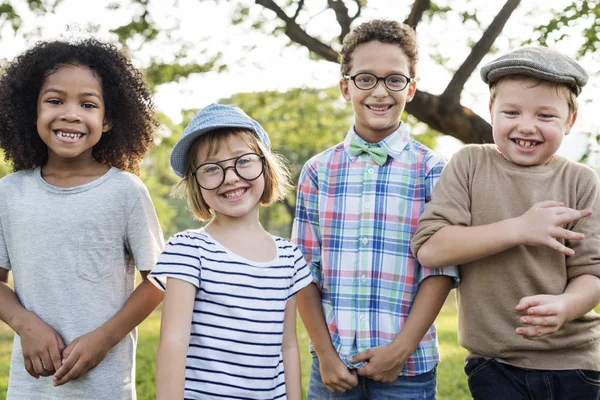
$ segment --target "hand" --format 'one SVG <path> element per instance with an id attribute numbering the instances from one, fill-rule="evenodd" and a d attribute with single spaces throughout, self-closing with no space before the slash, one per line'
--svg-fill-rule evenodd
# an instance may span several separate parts
<path id="1" fill-rule="evenodd" d="M 330 357 L 319 358 L 320 368 L 320 372 L 323 383 L 327 390 L 331 392 L 345 392 L 351 390 L 358 385 L 358 378 L 355 370 L 349 370 L 336 353 Z"/>
<path id="2" fill-rule="evenodd" d="M 567 308 L 563 299 L 564 295 L 537 295 L 522 298 L 515 308 L 518 311 L 525 312 L 527 315 L 520 317 L 520 327 L 516 328 L 515 332 L 526 339 L 537 340 L 549 335 L 559 330 L 566 320 L 567 316 Z"/>
<path id="3" fill-rule="evenodd" d="M 399 355 L 397 350 L 390 344 L 387 345 L 382 345 L 369 349 L 357 354 L 350 359 L 351 363 L 366 362 L 367 365 L 358 369 L 358 374 L 362 376 L 366 376 L 372 380 L 387 383 L 393 382 L 397 379 L 407 360 L 411 353 L 403 354 Z"/>
<path id="4" fill-rule="evenodd" d="M 62 338 L 54 329 L 39 318 L 38 316 L 31 312 L 27 312 L 17 332 L 20 338 L 25 368 L 31 376 L 37 379 L 41 376 L 50 376 L 61 367 L 62 353 L 65 347 Z"/>
<path id="5" fill-rule="evenodd" d="M 568 256 L 574 255 L 574 251 L 561 243 L 556 239 L 577 240 L 585 239 L 582 233 L 573 232 L 561 227 L 565 224 L 573 222 L 591 215 L 591 209 L 577 210 L 566 207 L 562 203 L 551 201 L 547 201 L 538 203 L 531 207 L 527 212 L 516 220 L 520 223 L 517 229 L 521 236 L 521 243 L 527 245 L 535 246 L 542 245 L 547 246 L 555 250 Z"/>
<path id="6" fill-rule="evenodd" d="M 72 380 L 76 380 L 99 364 L 106 356 L 112 347 L 106 337 L 101 331 L 97 329 L 82 336 L 76 339 L 67 346 L 63 352 L 63 364 L 55 373 L 53 379 L 53 385 L 58 386 L 62 385 Z"/>

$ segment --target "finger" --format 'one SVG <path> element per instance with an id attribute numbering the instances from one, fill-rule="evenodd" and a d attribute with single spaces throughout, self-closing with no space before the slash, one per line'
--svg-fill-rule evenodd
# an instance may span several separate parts
<path id="1" fill-rule="evenodd" d="M 575 251 L 568 247 L 564 245 L 555 239 L 550 239 L 549 241 L 545 243 L 547 246 L 566 256 L 573 256 L 575 253 Z"/>
<path id="2" fill-rule="evenodd" d="M 53 377 L 53 385 L 58 386 L 62 385 L 72 380 L 77 380 L 82 374 L 85 367 L 85 364 L 80 357 L 75 364 L 62 378 L 58 379 Z"/>
<path id="3" fill-rule="evenodd" d="M 535 206 L 543 208 L 555 207 L 564 205 L 564 203 L 550 200 L 551 201 L 545 201 L 538 203 L 535 204 Z"/>
<path id="4" fill-rule="evenodd" d="M 54 376 L 54 380 L 57 381 L 61 380 L 73 367 L 77 362 L 79 357 L 78 358 L 76 353 L 73 353 L 73 354 L 62 361 L 62 364 L 60 368 L 55 372 Z"/>
<path id="5" fill-rule="evenodd" d="M 41 358 L 38 357 L 40 356 L 35 356 L 31 358 L 31 360 L 33 365 L 33 369 L 34 369 L 36 374 L 40 376 L 48 376 L 47 371 L 45 371 L 43 367 Z"/>
<path id="6" fill-rule="evenodd" d="M 534 296 L 529 296 L 521 299 L 515 308 L 515 309 L 519 311 L 523 311 L 529 309 L 530 307 L 534 307 L 540 305 L 540 300 Z"/>
<path id="7" fill-rule="evenodd" d="M 557 220 L 559 225 L 565 224 L 576 221 L 589 216 L 593 213 L 589 208 L 584 210 L 571 210 L 562 214 L 558 215 Z"/>
<path id="8" fill-rule="evenodd" d="M 55 371 L 54 364 L 52 358 L 50 354 L 50 349 L 48 349 L 45 353 L 40 355 L 41 360 L 42 362 L 42 366 L 45 372 L 49 373 L 51 376 Z"/>
<path id="9" fill-rule="evenodd" d="M 558 320 L 555 316 L 545 317 L 534 317 L 526 316 L 520 318 L 520 323 L 523 325 L 538 326 L 542 327 L 551 326 L 555 326 L 558 324 Z"/>
<path id="10" fill-rule="evenodd" d="M 66 360 L 70 355 L 74 348 L 77 342 L 77 339 L 76 339 L 67 346 L 62 352 L 62 361 Z"/>
<path id="11" fill-rule="evenodd" d="M 36 373 L 31 360 L 29 357 L 25 357 L 24 360 L 24 365 L 26 370 L 30 375 L 36 379 L 40 378 L 38 377 L 40 376 Z"/>
<path id="12" fill-rule="evenodd" d="M 354 364 L 357 364 L 361 362 L 368 361 L 371 357 L 372 359 L 371 349 L 369 349 L 364 351 L 354 355 L 355 356 L 350 357 L 349 361 Z"/>
<path id="13" fill-rule="evenodd" d="M 556 228 L 551 232 L 551 236 L 558 239 L 573 240 L 581 240 L 585 239 L 585 235 L 583 233 L 571 231 L 567 229 L 561 228 Z"/>
<path id="14" fill-rule="evenodd" d="M 556 331 L 555 327 L 532 326 L 533 327 L 520 327 L 516 329 L 516 333 L 526 339 L 535 340 L 542 338 Z"/>
<path id="15" fill-rule="evenodd" d="M 49 350 L 50 359 L 53 366 L 54 372 L 58 371 L 59 369 L 62 365 L 62 359 L 60 349 L 59 347 L 51 347 Z"/>
<path id="16" fill-rule="evenodd" d="M 368 376 L 372 373 L 372 369 L 371 364 L 367 364 L 367 365 L 357 369 L 356 371 L 358 376 Z"/>

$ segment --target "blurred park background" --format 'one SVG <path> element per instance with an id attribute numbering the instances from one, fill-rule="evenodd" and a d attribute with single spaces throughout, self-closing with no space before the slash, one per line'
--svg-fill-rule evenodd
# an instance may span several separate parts
<path id="1" fill-rule="evenodd" d="M 162 125 L 154 147 L 144 160 L 140 176 L 148 187 L 166 237 L 180 230 L 201 226 L 191 216 L 184 201 L 169 195 L 178 178 L 169 167 L 170 151 L 188 121 L 200 109 L 214 101 L 238 105 L 263 125 L 271 137 L 272 147 L 289 161 L 295 184 L 302 165 L 311 156 L 342 140 L 352 123 L 352 108 L 342 100 L 337 86 L 340 77 L 337 52 L 346 33 L 361 22 L 373 18 L 387 18 L 406 22 L 415 28 L 421 52 L 417 80 L 419 90 L 403 116 L 415 138 L 448 158 L 464 143 L 492 142 L 487 87 L 479 78 L 479 66 L 500 54 L 523 45 L 549 45 L 578 60 L 590 72 L 590 81 L 580 97 L 580 114 L 573 131 L 565 140 L 560 152 L 569 158 L 597 166 L 600 126 L 593 100 L 600 94 L 600 5 L 597 0 L 464 0 L 460 1 L 444 0 L 145 0 L 0 0 L 0 68 L 38 40 L 92 36 L 116 44 L 144 73 L 153 92 Z M 456 342 L 456 309 L 451 296 L 438 320 L 442 350 L 440 370 L 440 399 L 464 399 L 469 397 L 462 371 L 464 352 Z M 159 310 L 141 326 L 138 353 L 138 390 L 140 400 L 153 398 L 154 358 L 160 319 Z M 261 211 L 261 222 L 268 231 L 288 238 L 294 213 L 295 193 L 291 193 L 286 200 Z M 5 394 L 12 336 L 6 325 L 0 325 L 0 400 Z M 308 373 L 307 337 L 299 321 L 299 331 L 305 378 Z M 11 165 L 0 155 L 0 178 L 11 171 Z"/>

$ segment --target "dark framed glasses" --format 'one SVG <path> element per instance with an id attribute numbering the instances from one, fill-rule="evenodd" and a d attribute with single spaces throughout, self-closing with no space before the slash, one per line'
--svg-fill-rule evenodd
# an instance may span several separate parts
<path id="1" fill-rule="evenodd" d="M 376 87 L 380 80 L 383 81 L 387 89 L 393 92 L 399 92 L 405 89 L 413 79 L 401 74 L 391 74 L 384 77 L 379 77 L 371 73 L 360 73 L 352 76 L 344 75 L 343 78 L 352 80 L 357 88 L 361 90 L 370 90 Z"/>
<path id="2" fill-rule="evenodd" d="M 214 190 L 221 186 L 225 180 L 226 173 L 228 169 L 233 169 L 236 174 L 242 179 L 248 181 L 252 181 L 258 179 L 264 171 L 264 155 L 260 155 L 255 153 L 247 153 L 239 156 L 216 162 L 205 163 L 198 166 L 192 174 L 200 187 L 206 190 Z M 233 161 L 232 165 L 223 168 L 222 164 L 229 161 Z"/>

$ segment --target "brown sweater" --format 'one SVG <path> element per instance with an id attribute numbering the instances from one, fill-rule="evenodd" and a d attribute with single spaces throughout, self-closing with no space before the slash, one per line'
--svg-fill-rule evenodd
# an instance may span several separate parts
<path id="1" fill-rule="evenodd" d="M 560 330 L 541 340 L 524 339 L 515 333 L 521 314 L 513 309 L 522 297 L 538 294 L 562 294 L 570 279 L 585 274 L 600 276 L 600 202 L 598 177 L 591 168 L 556 155 L 547 165 L 528 167 L 519 166 L 505 159 L 493 145 L 469 145 L 457 152 L 446 167 L 432 194 L 432 201 L 427 204 L 412 242 L 412 250 L 415 255 L 421 245 L 438 230 L 448 225 L 477 226 L 493 223 L 522 215 L 537 202 L 554 200 L 576 209 L 592 208 L 593 215 L 565 227 L 585 234 L 585 240 L 565 243 L 576 252 L 574 256 L 567 257 L 545 246 L 536 247 L 521 245 L 491 256 L 459 266 L 461 282 L 457 290 L 459 313 L 459 343 L 469 351 L 467 358 L 482 356 L 495 358 L 499 361 L 524 368 L 553 370 L 582 369 L 600 370 L 600 316 L 592 311 L 580 318 L 565 324 Z"/>

